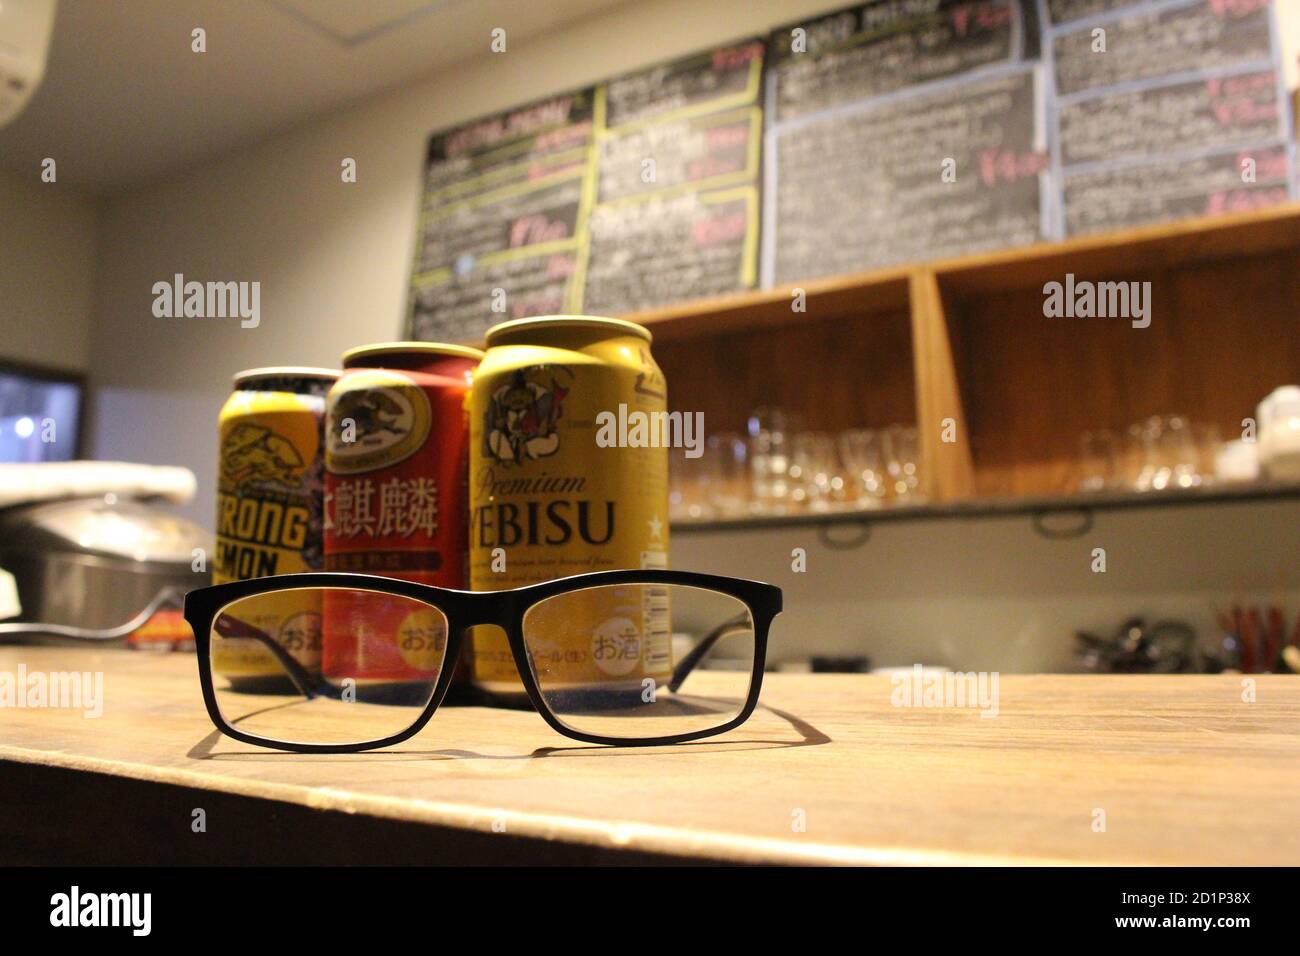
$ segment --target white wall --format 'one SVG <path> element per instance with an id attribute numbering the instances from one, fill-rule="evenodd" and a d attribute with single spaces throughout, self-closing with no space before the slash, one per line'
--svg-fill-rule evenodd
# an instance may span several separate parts
<path id="1" fill-rule="evenodd" d="M 1300 501 L 1115 512 L 1097 515 L 1092 531 L 1076 539 L 1054 541 L 1038 537 L 1028 517 L 963 519 L 876 525 L 866 543 L 853 550 L 832 550 L 820 542 L 815 529 L 674 535 L 671 546 L 674 566 L 770 581 L 784 588 L 785 610 L 773 628 L 768 651 L 772 661 L 809 655 L 867 655 L 875 666 L 909 665 L 918 662 L 968 669 L 1026 672 L 1058 670 L 1071 666 L 1075 630 L 1090 630 L 1109 637 L 1131 615 L 1144 615 L 1149 622 L 1171 618 L 1184 620 L 1208 638 L 1214 634 L 1216 610 L 1278 602 L 1286 609 L 1289 628 L 1300 613 Z M 807 572 L 794 573 L 790 554 L 795 547 L 807 550 Z M 1106 573 L 1093 572 L 1093 548 L 1106 549 Z M 852 538 L 854 529 L 837 529 L 836 539 Z"/>
<path id="2" fill-rule="evenodd" d="M 349 346 L 398 337 L 402 330 L 425 145 L 430 131 L 719 43 L 763 32 L 774 25 L 839 5 L 825 0 L 658 0 L 630 5 L 552 34 L 402 88 L 161 183 L 115 197 L 106 206 L 102 231 L 103 260 L 93 341 L 95 399 L 92 422 L 95 456 L 189 465 L 199 476 L 199 495 L 190 516 L 210 523 L 209 504 L 214 497 L 215 418 L 234 371 L 273 363 L 336 366 L 340 352 Z M 153 318 L 151 287 L 177 273 L 196 279 L 261 281 L 262 321 L 257 329 L 241 329 L 235 320 L 177 320 Z M 340 160 L 357 159 L 358 183 L 340 182 Z"/>
<path id="3" fill-rule="evenodd" d="M 64 184 L 41 182 L 38 168 L 27 178 L 0 169 L 0 358 L 74 371 L 85 371 L 90 365 L 90 330 L 96 262 L 96 205 L 92 200 Z"/>
<path id="4" fill-rule="evenodd" d="M 233 372 L 268 363 L 333 365 L 346 346 L 396 337 L 401 332 L 426 137 L 434 129 L 745 35 L 840 3 L 761 0 L 656 0 L 636 4 L 359 105 L 163 182 L 112 199 L 103 211 L 101 279 L 96 294 L 92 379 L 98 387 L 92 424 L 96 456 L 189 465 L 199 476 L 199 495 L 188 514 L 210 526 L 214 494 L 215 420 Z M 674 565 L 770 579 L 787 588 L 787 609 L 772 640 L 774 659 L 810 653 L 868 653 L 878 665 L 924 661 L 987 669 L 1056 669 L 1067 665 L 1074 628 L 1112 629 L 1125 614 L 1182 615 L 1208 628 L 1212 607 L 1244 594 L 1289 593 L 1291 613 L 1300 611 L 1294 529 L 1300 525 L 1300 505 L 1136 513 L 1102 518 L 1094 535 L 1078 542 L 1048 542 L 1032 535 L 1026 519 L 881 526 L 866 547 L 846 553 L 821 548 L 813 532 L 676 536 Z M 262 324 L 242 330 L 236 320 L 154 319 L 151 286 L 179 272 L 193 279 L 256 280 L 262 282 Z M 1106 577 L 1088 572 L 1086 554 L 1098 542 L 1114 555 Z M 790 573 L 790 549 L 799 545 L 811 550 L 808 574 Z M 358 160 L 359 182 L 340 183 L 341 158 Z"/>

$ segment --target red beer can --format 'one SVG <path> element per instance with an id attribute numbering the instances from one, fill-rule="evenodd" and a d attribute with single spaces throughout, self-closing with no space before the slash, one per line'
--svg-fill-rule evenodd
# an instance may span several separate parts
<path id="1" fill-rule="evenodd" d="M 399 342 L 365 346 L 343 353 L 343 372 L 326 399 L 324 567 L 328 570 L 380 575 L 451 588 L 466 587 L 468 430 L 467 397 L 482 352 L 465 346 L 418 342 Z M 334 590 L 325 593 L 322 620 L 322 675 L 368 683 L 433 681 L 443 667 L 457 664 L 443 659 L 446 643 L 445 626 L 438 612 L 414 610 L 410 601 L 384 601 L 358 591 Z"/>

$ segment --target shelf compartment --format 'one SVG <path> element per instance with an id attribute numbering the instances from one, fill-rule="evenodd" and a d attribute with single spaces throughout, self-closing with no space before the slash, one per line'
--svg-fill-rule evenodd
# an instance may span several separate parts
<path id="1" fill-rule="evenodd" d="M 822 300 L 814 312 L 783 323 L 747 328 L 732 328 L 687 338 L 656 339 L 653 350 L 668 383 L 669 407 L 674 410 L 704 412 L 706 434 L 744 432 L 748 413 L 760 406 L 777 407 L 800 416 L 804 430 L 835 432 L 854 427 L 881 427 L 893 423 L 911 424 L 917 421 L 910 315 L 906 305 L 889 311 L 836 313 Z"/>
<path id="2" fill-rule="evenodd" d="M 1300 246 L 1252 256 L 1160 269 L 1141 264 L 1099 273 L 1072 266 L 1077 281 L 1151 281 L 1152 313 L 1150 328 L 1135 328 L 1124 318 L 1045 318 L 1042 286 L 983 292 L 945 288 L 943 296 L 961 402 L 967 414 L 976 496 L 1056 494 L 1075 490 L 1081 478 L 1079 437 L 1088 430 L 1107 429 L 1122 439 L 1128 426 L 1151 415 L 1176 413 L 1217 428 L 1223 441 L 1241 436 L 1243 419 L 1254 415 L 1256 404 L 1276 386 L 1300 380 L 1300 252 Z"/>

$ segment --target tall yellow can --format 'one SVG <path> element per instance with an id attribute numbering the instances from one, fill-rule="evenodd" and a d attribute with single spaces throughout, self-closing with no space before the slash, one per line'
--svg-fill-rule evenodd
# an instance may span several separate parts
<path id="1" fill-rule="evenodd" d="M 473 590 L 499 590 L 592 571 L 668 567 L 668 448 L 618 440 L 608 424 L 666 414 L 666 382 L 650 351 L 651 335 L 647 329 L 622 319 L 550 316 L 509 321 L 488 330 L 486 355 L 475 373 L 470 399 L 470 582 Z M 576 685 L 609 679 L 613 665 L 622 679 L 663 678 L 671 673 L 671 636 L 664 627 L 637 620 L 648 639 L 640 643 L 636 661 L 609 662 L 601 652 L 609 623 L 628 621 L 627 597 L 594 592 L 582 607 L 570 601 L 566 610 L 575 617 L 566 646 L 529 646 L 533 654 L 546 653 L 553 680 Z M 496 695 L 515 697 L 523 693 L 507 641 L 499 631 L 477 627 L 472 636 L 472 674 L 476 685 Z"/>
<path id="2" fill-rule="evenodd" d="M 322 569 L 323 561 L 323 495 L 324 483 L 323 424 L 326 394 L 338 377 L 338 372 L 312 368 L 280 367 L 248 370 L 235 375 L 234 390 L 219 415 L 220 453 L 218 474 L 217 551 L 213 571 L 213 583 Z M 321 652 L 321 601 L 319 592 L 288 590 L 258 601 L 265 612 L 247 622 L 281 644 L 310 673 L 319 673 Z M 213 671 L 246 689 L 288 678 L 270 651 L 255 640 L 225 639 L 214 645 Z"/>

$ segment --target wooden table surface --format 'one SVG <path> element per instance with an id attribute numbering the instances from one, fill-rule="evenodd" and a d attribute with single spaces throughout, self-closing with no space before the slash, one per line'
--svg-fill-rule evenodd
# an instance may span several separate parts
<path id="1" fill-rule="evenodd" d="M 245 745 L 217 735 L 203 709 L 193 655 L 7 646 L 0 649 L 0 672 L 103 671 L 105 708 L 98 719 L 59 709 L 0 709 L 0 776 L 56 774 L 59 782 L 10 798 L 0 836 L 21 840 L 34 826 L 48 843 L 68 823 L 49 819 L 69 791 L 88 808 L 94 801 L 69 783 L 110 780 L 125 805 L 150 788 L 183 793 L 186 808 L 197 794 L 240 798 L 239 806 L 271 806 L 313 817 L 379 821 L 398 828 L 398 845 L 426 830 L 474 836 L 480 852 L 507 834 L 527 862 L 544 862 L 549 851 L 565 850 L 564 859 L 644 859 L 886 864 L 1093 863 L 1144 864 L 1300 864 L 1300 678 L 1257 676 L 1251 702 L 1239 676 L 1001 676 L 998 716 L 986 719 L 977 709 L 895 708 L 888 676 L 770 674 L 755 718 L 724 737 L 671 747 L 623 749 L 584 745 L 555 734 L 534 713 L 470 707 L 443 708 L 416 738 L 388 751 L 349 755 L 291 755 Z M 208 833 L 237 836 L 228 821 L 210 821 Z M 184 842 L 190 828 L 186 820 L 167 839 Z"/>

